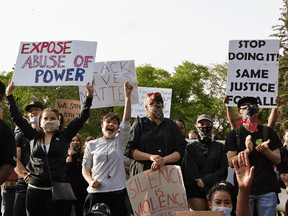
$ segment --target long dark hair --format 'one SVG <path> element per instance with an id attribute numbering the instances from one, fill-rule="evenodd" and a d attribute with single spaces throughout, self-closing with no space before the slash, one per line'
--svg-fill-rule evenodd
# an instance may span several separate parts
<path id="1" fill-rule="evenodd" d="M 208 197 L 208 202 L 211 202 L 212 204 L 212 198 L 215 192 L 219 191 L 223 191 L 228 193 L 230 195 L 233 209 L 232 208 L 231 216 L 236 216 L 236 210 L 237 198 L 234 186 L 229 182 L 225 181 L 221 181 L 219 182 L 214 184 L 214 186 L 210 189 Z"/>

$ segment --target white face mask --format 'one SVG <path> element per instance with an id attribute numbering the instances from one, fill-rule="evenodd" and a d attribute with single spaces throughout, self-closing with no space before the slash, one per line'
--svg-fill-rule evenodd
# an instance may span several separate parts
<path id="1" fill-rule="evenodd" d="M 36 125 L 39 117 L 37 116 L 30 118 L 30 122 L 29 120 L 30 124 L 35 124 Z"/>
<path id="2" fill-rule="evenodd" d="M 232 208 L 225 207 L 213 206 L 212 207 L 212 211 L 223 211 L 224 215 L 225 216 L 231 216 Z"/>
<path id="3" fill-rule="evenodd" d="M 44 131 L 51 132 L 57 130 L 60 125 L 60 121 L 58 120 L 49 121 L 41 120 L 41 127 Z"/>
<path id="4" fill-rule="evenodd" d="M 108 139 L 113 139 L 116 135 L 118 131 L 117 129 L 113 134 L 108 134 L 105 130 L 103 126 L 102 128 L 102 132 L 104 137 Z"/>

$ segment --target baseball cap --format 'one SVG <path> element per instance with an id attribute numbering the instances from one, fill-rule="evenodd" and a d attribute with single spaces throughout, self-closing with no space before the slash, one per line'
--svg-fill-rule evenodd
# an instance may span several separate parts
<path id="1" fill-rule="evenodd" d="M 0 81 L 0 102 L 1 102 L 4 96 L 5 92 L 5 84 L 4 83 Z"/>
<path id="2" fill-rule="evenodd" d="M 92 206 L 91 211 L 87 214 L 85 215 L 88 216 L 93 216 L 95 214 L 99 214 L 101 215 L 106 214 L 110 216 L 111 216 L 110 209 L 105 203 L 96 203 L 96 204 Z"/>
<path id="3" fill-rule="evenodd" d="M 28 112 L 31 107 L 34 106 L 41 108 L 43 111 L 44 109 L 44 108 L 43 104 L 39 101 L 31 101 L 33 102 L 29 103 L 30 104 L 25 107 L 25 111 L 27 111 Z"/>
<path id="4" fill-rule="evenodd" d="M 240 99 L 237 104 L 237 106 L 239 109 L 241 105 L 245 103 L 247 103 L 256 104 L 257 106 L 257 98 L 253 97 L 244 97 Z"/>
<path id="5" fill-rule="evenodd" d="M 196 122 L 197 123 L 202 120 L 207 120 L 213 123 L 213 120 L 210 115 L 204 114 L 200 115 L 199 115 Z"/>

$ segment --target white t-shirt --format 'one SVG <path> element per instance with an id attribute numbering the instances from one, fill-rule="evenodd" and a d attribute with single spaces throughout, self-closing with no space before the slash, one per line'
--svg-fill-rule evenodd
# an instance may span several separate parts
<path id="1" fill-rule="evenodd" d="M 92 188 L 88 185 L 87 191 L 90 193 L 98 193 L 115 191 L 125 189 L 125 173 L 123 157 L 124 153 L 128 140 L 130 129 L 130 122 L 121 122 L 120 127 L 120 133 L 112 139 L 107 141 L 101 138 L 94 140 L 88 142 L 85 151 L 82 166 L 82 168 L 89 171 L 91 170 L 91 177 L 100 181 L 101 183 L 100 187 L 96 188 Z"/>

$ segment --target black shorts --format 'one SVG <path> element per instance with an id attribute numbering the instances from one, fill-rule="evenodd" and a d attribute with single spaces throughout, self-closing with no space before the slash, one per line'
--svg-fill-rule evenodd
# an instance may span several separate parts
<path id="1" fill-rule="evenodd" d="M 204 191 L 201 191 L 201 188 L 195 185 L 188 185 L 190 186 L 186 186 L 186 189 L 187 199 L 192 198 L 201 198 L 206 199 L 206 195 Z"/>

